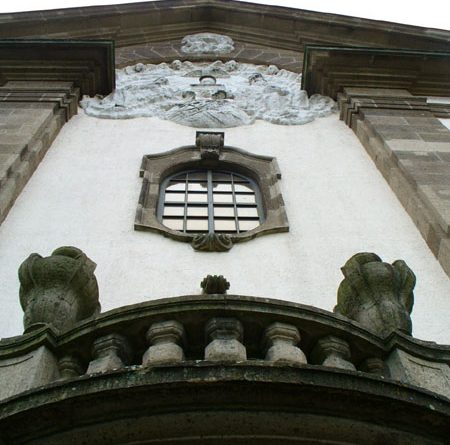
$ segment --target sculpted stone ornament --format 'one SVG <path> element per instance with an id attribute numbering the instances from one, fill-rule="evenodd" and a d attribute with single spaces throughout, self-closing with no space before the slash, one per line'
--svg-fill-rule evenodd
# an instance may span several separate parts
<path id="1" fill-rule="evenodd" d="M 85 255 L 81 250 L 74 247 L 59 247 L 50 256 L 44 258 L 36 253 L 31 254 L 21 265 L 19 269 L 20 291 L 20 302 L 24 312 L 24 321 L 25 333 L 44 324 L 51 325 L 56 331 L 64 331 L 70 329 L 77 322 L 92 316 L 100 311 L 100 305 L 98 299 L 98 287 L 94 271 L 97 265 Z"/>
<path id="2" fill-rule="evenodd" d="M 203 290 L 203 294 L 226 294 L 226 293 L 230 286 L 230 283 L 221 275 L 207 275 L 202 281 L 200 285 Z"/>
<path id="3" fill-rule="evenodd" d="M 210 53 L 217 54 L 224 54 L 232 52 L 234 49 L 234 42 L 230 37 L 223 35 L 212 33 L 197 33 L 199 34 L 188 35 L 183 38 L 181 42 L 181 51 L 187 54 L 206 54 Z"/>
<path id="4" fill-rule="evenodd" d="M 105 97 L 84 97 L 80 104 L 88 115 L 104 118 L 121 119 L 137 117 L 156 117 L 196 128 L 226 128 L 252 124 L 259 119 L 279 125 L 301 125 L 312 121 L 317 117 L 328 116 L 336 110 L 336 104 L 331 98 L 319 95 L 314 95 L 308 98 L 306 91 L 301 90 L 301 74 L 288 71 L 274 66 L 247 64 L 234 61 L 196 62 L 176 60 L 169 64 L 163 63 L 156 65 L 139 63 L 116 71 L 116 91 Z"/>
<path id="5" fill-rule="evenodd" d="M 230 250 L 233 246 L 233 243 L 228 235 L 224 234 L 209 233 L 207 234 L 202 234 L 196 235 L 193 239 L 191 244 L 194 250 L 201 251 L 211 251 L 222 252 Z"/>
<path id="6" fill-rule="evenodd" d="M 201 157 L 202 159 L 217 160 L 219 159 L 221 151 L 224 146 L 224 132 L 196 132 L 196 146 L 199 148 Z"/>
<path id="7" fill-rule="evenodd" d="M 408 334 L 412 333 L 412 325 L 410 317 L 414 301 L 413 291 L 416 279 L 414 274 L 404 261 L 398 260 L 391 264 L 385 263 L 375 253 L 358 253 L 348 260 L 342 269 L 345 278 L 341 283 L 338 290 L 338 303 L 334 309 L 334 311 L 360 323 L 367 329 L 382 337 L 386 337 L 392 332 L 398 329 Z"/>

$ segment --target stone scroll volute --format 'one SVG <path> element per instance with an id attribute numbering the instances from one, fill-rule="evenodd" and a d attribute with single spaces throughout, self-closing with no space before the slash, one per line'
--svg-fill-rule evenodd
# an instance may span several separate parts
<path id="1" fill-rule="evenodd" d="M 334 311 L 360 323 L 367 329 L 382 337 L 386 337 L 392 332 L 398 329 L 408 334 L 412 333 L 412 325 L 410 316 L 414 300 L 413 290 L 415 285 L 416 279 L 414 274 L 404 261 L 398 260 L 391 264 L 384 262 L 375 253 L 358 253 L 349 259 L 341 269 L 345 277 L 338 288 L 338 303 L 334 309 Z"/>
<path id="2" fill-rule="evenodd" d="M 80 249 L 65 246 L 57 249 L 48 257 L 43 257 L 36 253 L 31 254 L 21 265 L 19 269 L 20 293 L 20 301 L 24 314 L 24 323 L 25 333 L 44 325 L 49 325 L 57 331 L 64 331 L 71 328 L 77 322 L 92 316 L 100 311 L 100 305 L 98 299 L 98 286 L 94 271 L 97 265 L 85 255 Z"/>

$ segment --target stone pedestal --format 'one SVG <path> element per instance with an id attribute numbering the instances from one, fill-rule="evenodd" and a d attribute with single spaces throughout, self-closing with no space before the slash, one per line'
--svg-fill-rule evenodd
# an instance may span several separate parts
<path id="1" fill-rule="evenodd" d="M 153 323 L 147 333 L 147 340 L 150 346 L 143 356 L 142 366 L 150 366 L 158 364 L 176 363 L 184 360 L 184 353 L 182 347 L 178 344 L 184 341 L 184 334 L 185 336 L 183 325 L 175 320 Z"/>
<path id="2" fill-rule="evenodd" d="M 46 346 L 41 346 L 36 349 L 23 355 L 8 359 L 4 359 L 0 360 L 0 400 L 33 388 L 48 384 L 58 379 L 59 375 L 57 361 L 53 353 Z"/>
<path id="3" fill-rule="evenodd" d="M 264 334 L 264 341 L 266 348 L 266 360 L 274 362 L 288 362 L 300 364 L 306 364 L 307 360 L 305 355 L 297 345 L 301 338 L 298 330 L 295 326 L 283 323 L 275 322 L 267 328 Z"/>
<path id="4" fill-rule="evenodd" d="M 206 337 L 211 341 L 205 349 L 205 360 L 214 361 L 243 361 L 247 359 L 246 350 L 245 346 L 241 343 L 243 335 L 243 328 L 241 322 L 234 318 L 212 318 L 207 324 L 205 329 Z"/>
<path id="5" fill-rule="evenodd" d="M 399 349 L 394 349 L 391 353 L 386 361 L 386 365 L 388 369 L 391 378 L 397 380 L 427 389 L 436 393 L 443 395 L 450 399 L 450 367 L 445 363 L 434 362 L 415 357 L 406 352 Z"/>

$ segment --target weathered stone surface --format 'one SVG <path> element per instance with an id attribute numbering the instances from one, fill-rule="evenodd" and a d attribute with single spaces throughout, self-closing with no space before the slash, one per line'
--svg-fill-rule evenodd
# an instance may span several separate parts
<path id="1" fill-rule="evenodd" d="M 312 358 L 314 362 L 328 367 L 339 368 L 349 370 L 356 370 L 355 366 L 349 361 L 351 356 L 349 344 L 344 340 L 331 335 L 319 339 L 312 353 Z"/>
<path id="2" fill-rule="evenodd" d="M 212 340 L 205 349 L 205 360 L 214 361 L 242 361 L 247 359 L 245 346 L 241 343 L 243 335 L 243 328 L 241 322 L 234 318 L 213 318 L 207 323 L 205 330 L 206 337 Z"/>
<path id="3" fill-rule="evenodd" d="M 398 260 L 392 264 L 384 263 L 375 253 L 358 253 L 348 260 L 341 270 L 345 277 L 338 288 L 338 303 L 333 311 L 339 313 L 362 324 L 365 328 L 383 337 L 398 329 L 410 334 L 412 330 L 410 315 L 414 301 L 413 291 L 415 284 L 415 275 L 403 260 Z"/>
<path id="4" fill-rule="evenodd" d="M 384 361 L 382 359 L 375 357 L 371 357 L 364 360 L 364 361 L 359 368 L 359 370 L 370 373 L 374 374 L 383 375 L 385 374 L 385 369 L 386 369 Z"/>
<path id="5" fill-rule="evenodd" d="M 80 359 L 74 355 L 65 355 L 58 360 L 58 364 L 61 378 L 61 380 L 65 380 L 78 377 L 83 374 L 85 369 L 82 364 Z"/>
<path id="6" fill-rule="evenodd" d="M 391 378 L 397 380 L 424 388 L 434 392 L 445 396 L 450 399 L 450 368 L 448 364 L 435 362 L 416 357 L 400 349 L 394 349 L 389 356 L 386 362 L 389 372 Z"/>
<path id="7" fill-rule="evenodd" d="M 58 364 L 54 355 L 46 346 L 41 346 L 36 349 L 28 353 L 8 359 L 0 359 L 0 400 L 30 389 L 51 383 L 59 378 Z"/>
<path id="8" fill-rule="evenodd" d="M 126 338 L 118 334 L 109 334 L 109 335 L 96 339 L 93 344 L 92 351 L 94 358 L 89 364 L 86 374 L 89 374 L 101 372 L 105 372 L 118 369 L 123 368 L 128 360 L 131 351 Z"/>
<path id="9" fill-rule="evenodd" d="M 147 65 L 140 63 L 117 71 L 117 89 L 105 98 L 84 96 L 80 104 L 88 115 L 98 117 L 119 119 L 137 117 L 157 117 L 196 128 L 227 128 L 251 124 L 258 119 L 281 125 L 299 125 L 311 122 L 317 117 L 327 116 L 336 111 L 336 104 L 331 98 L 315 94 L 310 97 L 300 88 L 300 75 L 286 70 L 280 70 L 275 65 L 261 66 L 245 63 L 239 63 L 233 60 L 224 63 L 219 60 L 212 63 L 202 63 L 174 60 L 171 64 Z"/>
<path id="10" fill-rule="evenodd" d="M 175 320 L 170 321 L 165 321 L 152 324 L 147 333 L 147 340 L 150 346 L 144 354 L 142 362 L 142 366 L 150 366 L 158 364 L 176 363 L 184 360 L 184 355 L 183 348 L 178 344 L 183 342 L 185 334 L 183 325 Z"/>
<path id="11" fill-rule="evenodd" d="M 307 363 L 307 358 L 301 349 L 297 346 L 301 338 L 298 330 L 295 326 L 284 323 L 275 322 L 266 329 L 264 335 L 264 341 L 266 348 L 266 354 L 265 359 L 274 362 L 287 362 L 301 364 Z"/>
<path id="12" fill-rule="evenodd" d="M 45 258 L 36 253 L 31 254 L 21 265 L 19 269 L 20 291 L 20 302 L 24 312 L 24 325 L 26 332 L 47 323 L 60 332 L 69 329 L 77 322 L 92 316 L 100 311 L 100 305 L 98 299 L 98 287 L 94 271 L 97 265 L 85 255 L 81 250 L 74 247 L 61 247 L 52 252 L 51 256 Z"/>

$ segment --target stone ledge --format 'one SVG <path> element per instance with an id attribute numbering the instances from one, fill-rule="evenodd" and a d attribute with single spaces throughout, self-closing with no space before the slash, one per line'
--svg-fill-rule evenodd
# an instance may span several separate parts
<path id="1" fill-rule="evenodd" d="M 149 370 L 131 369 L 75 379 L 65 383 L 58 383 L 6 400 L 1 404 L 0 425 L 4 445 L 21 445 L 31 441 L 35 444 L 55 445 L 63 443 L 84 442 L 99 445 L 114 443 L 143 442 L 181 444 L 189 437 L 191 443 L 221 443 L 274 444 L 284 440 L 299 444 L 309 440 L 334 441 L 373 445 L 384 443 L 408 443 L 414 445 L 444 445 L 447 439 L 450 416 L 450 402 L 431 393 L 356 372 L 326 369 L 321 367 L 256 364 L 188 363 L 180 366 L 159 366 Z"/>

